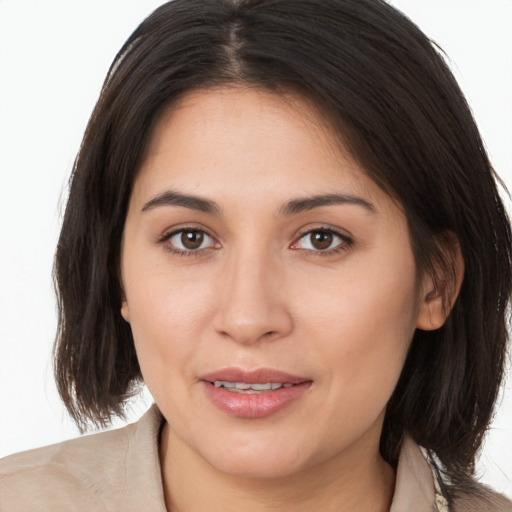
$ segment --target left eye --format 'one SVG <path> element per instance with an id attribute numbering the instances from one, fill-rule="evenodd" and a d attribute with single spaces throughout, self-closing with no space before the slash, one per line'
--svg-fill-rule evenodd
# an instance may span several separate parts
<path id="1" fill-rule="evenodd" d="M 195 251 L 209 247 L 213 245 L 214 241 L 212 238 L 203 231 L 195 229 L 183 229 L 172 234 L 168 239 L 171 245 L 178 251 L 189 252 Z"/>
<path id="2" fill-rule="evenodd" d="M 340 235 L 332 231 L 323 229 L 319 229 L 317 230 L 313 230 L 306 233 L 293 245 L 293 248 L 297 248 L 316 251 L 327 251 L 338 247 L 343 244 L 348 244 L 348 241 Z"/>

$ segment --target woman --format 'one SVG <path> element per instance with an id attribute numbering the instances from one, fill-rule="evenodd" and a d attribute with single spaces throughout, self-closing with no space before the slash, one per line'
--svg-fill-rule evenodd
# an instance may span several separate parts
<path id="1" fill-rule="evenodd" d="M 510 503 L 471 480 L 475 456 L 490 418 L 503 371 L 511 277 L 510 225 L 497 192 L 494 176 L 469 110 L 455 81 L 425 35 L 386 3 L 374 0 L 260 1 L 177 0 L 161 7 L 138 28 L 115 59 L 77 158 L 56 259 L 56 275 L 61 311 L 56 353 L 56 375 L 62 398 L 78 425 L 107 424 L 142 379 L 157 403 L 137 425 L 7 458 L 2 463 L 2 506 L 13 509 L 226 510 L 509 510 Z"/>

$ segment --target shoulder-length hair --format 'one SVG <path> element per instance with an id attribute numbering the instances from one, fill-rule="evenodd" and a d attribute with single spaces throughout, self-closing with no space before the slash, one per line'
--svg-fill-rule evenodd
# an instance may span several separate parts
<path id="1" fill-rule="evenodd" d="M 448 281 L 453 279 L 452 251 L 447 250 L 449 240 L 457 239 L 466 267 L 461 291 L 445 324 L 435 331 L 416 330 L 400 379 L 387 407 L 380 447 L 384 459 L 395 465 L 404 432 L 432 453 L 452 482 L 461 482 L 474 472 L 475 456 L 490 420 L 503 373 L 507 338 L 508 307 L 511 291 L 511 230 L 484 145 L 460 88 L 434 45 L 409 19 L 381 0 L 175 0 L 160 7 L 137 28 L 115 58 L 86 131 L 72 174 L 70 192 L 55 260 L 55 279 L 60 305 L 59 325 L 55 348 L 55 369 L 58 389 L 73 418 L 83 430 L 89 422 L 105 426 L 114 415 L 123 415 L 123 405 L 142 378 L 129 325 L 122 319 L 119 275 L 120 245 L 133 182 L 157 119 L 181 94 L 194 89 L 234 83 L 263 88 L 282 95 L 290 91 L 309 97 L 369 176 L 401 205 L 408 219 L 413 250 L 419 270 L 439 278 L 439 267 Z"/>

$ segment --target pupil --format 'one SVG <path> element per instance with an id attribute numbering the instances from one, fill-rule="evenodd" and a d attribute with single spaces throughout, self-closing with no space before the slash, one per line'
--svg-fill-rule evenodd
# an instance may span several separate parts
<path id="1" fill-rule="evenodd" d="M 204 234 L 199 231 L 184 231 L 181 236 L 181 241 L 184 247 L 188 249 L 196 249 L 200 247 L 202 243 L 204 238 Z"/>
<path id="2" fill-rule="evenodd" d="M 331 233 L 325 232 L 315 232 L 312 237 L 312 245 L 317 249 L 324 250 L 328 248 L 332 243 L 333 237 Z"/>

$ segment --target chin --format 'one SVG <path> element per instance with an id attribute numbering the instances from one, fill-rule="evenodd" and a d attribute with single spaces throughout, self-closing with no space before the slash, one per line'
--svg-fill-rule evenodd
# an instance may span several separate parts
<path id="1" fill-rule="evenodd" d="M 215 447 L 208 446 L 202 455 L 205 460 L 217 470 L 235 477 L 257 479 L 271 479 L 288 477 L 299 472 L 307 466 L 308 459 L 303 451 L 296 449 L 299 445 L 289 446 L 276 440 L 265 443 L 260 439 L 254 440 L 231 442 L 224 441 Z"/>
<path id="2" fill-rule="evenodd" d="M 288 477 L 299 472 L 304 466 L 298 461 L 269 459 L 269 457 L 262 457 L 260 453 L 252 457 L 245 455 L 237 457 L 230 456 L 229 458 L 213 461 L 209 461 L 217 470 L 231 476 L 246 479 L 279 479 Z"/>

